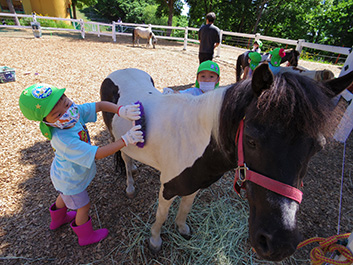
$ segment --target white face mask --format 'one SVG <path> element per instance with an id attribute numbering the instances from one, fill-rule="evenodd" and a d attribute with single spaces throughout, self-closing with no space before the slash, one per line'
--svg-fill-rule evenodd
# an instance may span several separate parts
<path id="1" fill-rule="evenodd" d="M 74 103 L 72 103 L 72 104 L 67 110 L 55 123 L 52 123 L 44 122 L 48 125 L 62 129 L 73 127 L 79 120 L 80 115 L 78 109 L 77 105 Z"/>
<path id="2" fill-rule="evenodd" d="M 212 90 L 215 88 L 215 84 L 217 83 L 214 82 L 199 82 L 200 89 L 201 89 L 204 93 Z"/>

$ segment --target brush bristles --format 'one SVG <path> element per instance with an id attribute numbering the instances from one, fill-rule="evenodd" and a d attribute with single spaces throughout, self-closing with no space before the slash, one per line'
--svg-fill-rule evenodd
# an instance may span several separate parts
<path id="1" fill-rule="evenodd" d="M 139 142 L 136 144 L 139 148 L 143 148 L 145 144 L 146 140 L 146 124 L 144 108 L 141 102 L 139 101 L 138 101 L 134 103 L 140 105 L 141 118 L 140 119 L 135 121 L 136 126 L 137 125 L 141 125 L 141 130 L 143 134 L 143 138 L 145 142 Z"/>

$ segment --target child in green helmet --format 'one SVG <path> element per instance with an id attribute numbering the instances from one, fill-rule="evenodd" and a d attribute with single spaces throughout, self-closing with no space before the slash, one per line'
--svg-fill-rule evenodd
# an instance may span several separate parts
<path id="1" fill-rule="evenodd" d="M 249 60 L 248 58 L 249 65 L 244 68 L 243 78 L 241 79 L 246 79 L 251 77 L 252 75 L 253 70 L 258 66 L 261 61 L 262 58 L 260 54 L 256 52 L 251 52 L 248 54 Z"/>
<path id="2" fill-rule="evenodd" d="M 274 50 L 270 51 L 271 56 L 270 61 L 268 64 L 270 69 L 274 75 L 278 74 L 280 71 L 280 66 L 282 59 L 286 54 L 285 55 L 285 50 L 282 48 L 275 48 Z"/>
<path id="3" fill-rule="evenodd" d="M 213 90 L 219 86 L 220 76 L 220 70 L 218 64 L 212 61 L 208 60 L 201 63 L 198 68 L 197 72 L 197 76 L 195 84 L 195 87 L 192 87 L 184 90 L 178 91 L 174 91 L 173 89 L 169 88 L 164 88 L 163 90 L 163 94 L 186 93 L 191 94 L 195 96 L 197 96 L 209 91 Z"/>
<path id="4" fill-rule="evenodd" d="M 113 154 L 125 146 L 144 141 L 140 130 L 141 126 L 135 126 L 119 139 L 113 143 L 100 147 L 91 145 L 89 135 L 85 123 L 90 122 L 95 122 L 97 118 L 97 112 L 102 111 L 114 113 L 128 120 L 138 120 L 140 116 L 139 105 L 118 106 L 113 103 L 104 101 L 77 105 L 64 94 L 65 90 L 46 84 L 35 84 L 25 89 L 21 94 L 19 100 L 19 105 L 22 112 L 28 120 L 40 121 L 40 130 L 45 137 L 50 140 L 55 153 L 54 159 L 51 166 L 50 176 L 55 189 L 60 193 L 55 202 L 49 209 L 51 217 L 50 229 L 54 230 L 64 224 L 71 222 L 71 227 L 78 237 L 79 245 L 89 245 L 100 241 L 108 235 L 108 230 L 104 228 L 93 231 L 91 220 L 88 214 L 90 207 L 90 201 L 86 189 L 94 177 L 96 172 L 95 159 L 100 159 Z M 68 208 L 78 211 L 66 212 Z"/>
<path id="5" fill-rule="evenodd" d="M 254 42 L 253 47 L 251 51 L 259 53 L 261 53 L 262 41 L 260 40 L 258 40 Z"/>

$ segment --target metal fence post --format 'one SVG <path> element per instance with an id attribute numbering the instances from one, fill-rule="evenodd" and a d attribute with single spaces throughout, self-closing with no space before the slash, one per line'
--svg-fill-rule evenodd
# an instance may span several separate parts
<path id="1" fill-rule="evenodd" d="M 84 22 L 81 18 L 79 21 L 80 23 L 80 27 L 81 35 L 84 40 L 85 36 Z"/>
<path id="2" fill-rule="evenodd" d="M 186 50 L 187 49 L 187 45 L 188 33 L 188 27 L 185 27 L 184 40 L 184 45 L 183 50 Z"/>
<path id="3" fill-rule="evenodd" d="M 353 46 L 351 49 L 350 47 L 350 52 L 345 61 L 344 66 L 343 66 L 341 71 L 339 75 L 339 77 L 344 75 L 352 71 L 353 71 Z"/>
<path id="4" fill-rule="evenodd" d="M 97 24 L 97 34 L 99 38 L 100 36 L 100 26 L 101 25 Z"/>
<path id="5" fill-rule="evenodd" d="M 221 48 L 223 35 L 223 30 L 220 30 L 220 43 L 217 49 L 217 53 L 216 57 L 220 57 Z"/>
<path id="6" fill-rule="evenodd" d="M 116 23 L 117 22 L 113 21 L 112 26 L 112 37 L 114 42 L 116 42 Z"/>
<path id="7" fill-rule="evenodd" d="M 260 33 L 256 33 L 255 36 L 254 42 L 259 40 L 261 35 Z"/>
<path id="8" fill-rule="evenodd" d="M 297 43 L 297 45 L 295 49 L 299 52 L 299 55 L 302 51 L 303 46 L 302 43 L 306 41 L 303 39 L 299 39 Z"/>

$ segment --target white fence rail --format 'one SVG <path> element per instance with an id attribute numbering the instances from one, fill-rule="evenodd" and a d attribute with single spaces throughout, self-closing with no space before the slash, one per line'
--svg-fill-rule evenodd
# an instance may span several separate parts
<path id="1" fill-rule="evenodd" d="M 75 28 L 64 28 L 42 27 L 40 28 L 44 30 L 56 30 L 61 31 L 76 32 L 81 34 L 82 38 L 85 38 L 85 34 L 93 34 L 99 36 L 110 36 L 115 43 L 118 35 L 131 35 L 132 33 L 128 31 L 137 26 L 148 27 L 161 34 L 156 34 L 158 39 L 162 39 L 179 41 L 183 41 L 184 45 L 183 49 L 186 50 L 188 43 L 198 43 L 197 33 L 199 29 L 197 28 L 185 27 L 176 27 L 157 25 L 151 25 L 128 23 L 122 23 L 112 22 L 112 24 L 106 23 L 92 22 L 84 21 L 81 19 L 69 19 L 53 17 L 37 16 L 36 14 L 30 15 L 7 13 L 0 13 L 0 17 L 17 18 L 27 18 L 34 22 L 38 19 L 46 20 L 69 21 Z M 302 39 L 298 40 L 284 39 L 260 35 L 259 33 L 253 34 L 238 33 L 221 30 L 221 40 L 229 36 L 244 38 L 250 40 L 263 40 L 295 46 L 295 47 L 300 53 L 304 47 L 339 54 L 347 55 L 347 58 L 342 69 L 340 76 L 353 70 L 353 55 L 352 48 L 334 46 L 309 43 Z M 0 24 L 0 28 L 20 28 L 31 29 L 31 26 L 13 25 Z M 216 56 L 221 56 L 221 51 L 222 47 L 229 47 L 237 49 L 243 49 L 241 48 L 223 44 L 222 43 L 217 47 Z M 177 36 L 166 35 L 162 34 L 172 30 L 180 32 Z"/>

